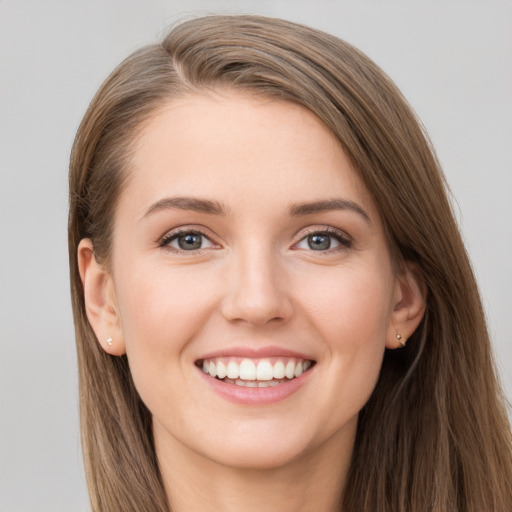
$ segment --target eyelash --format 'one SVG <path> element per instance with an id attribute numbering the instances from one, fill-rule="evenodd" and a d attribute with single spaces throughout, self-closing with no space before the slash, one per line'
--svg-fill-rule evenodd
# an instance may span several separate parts
<path id="1" fill-rule="evenodd" d="M 294 244 L 295 247 L 312 235 L 326 235 L 336 240 L 341 245 L 333 249 L 329 248 L 330 249 L 315 251 L 311 248 L 311 252 L 325 253 L 331 253 L 340 251 L 351 247 L 352 243 L 351 239 L 343 233 L 333 228 L 325 228 L 321 229 L 312 229 L 304 234 L 297 243 Z M 177 239 L 179 236 L 188 234 L 201 236 L 207 240 L 214 246 L 214 243 L 209 236 L 204 233 L 201 229 L 179 229 L 179 230 L 168 233 L 160 240 L 159 247 L 177 253 L 186 253 L 188 252 L 197 254 L 202 251 L 203 248 L 188 251 L 171 247 L 170 243 Z"/>
<path id="2" fill-rule="evenodd" d="M 293 246 L 296 246 L 300 243 L 305 240 L 309 237 L 313 235 L 326 235 L 330 237 L 335 239 L 341 246 L 335 248 L 324 250 L 315 251 L 311 248 L 311 252 L 317 252 L 321 254 L 327 254 L 331 253 L 345 250 L 350 248 L 352 244 L 352 240 L 344 233 L 336 229 L 332 228 L 323 228 L 319 229 L 312 229 L 304 234 L 298 242 Z"/>
<path id="3" fill-rule="evenodd" d="M 181 229 L 168 233 L 161 239 L 159 243 L 159 247 L 173 252 L 180 253 L 196 253 L 200 252 L 203 248 L 188 251 L 176 248 L 170 246 L 170 243 L 177 239 L 182 235 L 186 235 L 189 234 L 194 235 L 198 235 L 204 238 L 214 245 L 214 243 L 209 236 L 204 233 L 201 229 L 192 229 Z"/>

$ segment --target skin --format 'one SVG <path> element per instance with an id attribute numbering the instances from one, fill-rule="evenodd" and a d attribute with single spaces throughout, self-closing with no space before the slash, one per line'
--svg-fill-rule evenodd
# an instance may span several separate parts
<path id="1" fill-rule="evenodd" d="M 79 259 L 89 320 L 104 350 L 113 355 L 127 354 L 137 390 L 152 414 L 156 452 L 173 511 L 339 510 L 359 414 L 376 384 L 385 348 L 397 349 L 396 328 L 407 339 L 416 328 L 424 311 L 421 287 L 410 268 L 396 275 L 374 202 L 330 131 L 311 112 L 292 104 L 225 91 L 214 95 L 191 95 L 167 104 L 147 123 L 138 139 L 126 187 L 117 206 L 110 273 L 95 261 L 90 240 L 80 242 Z M 301 352 L 316 362 L 305 384 L 284 400 L 266 405 L 243 405 L 230 402 L 212 390 L 194 362 L 214 350 L 270 345 Z M 213 200 L 225 209 L 223 214 L 153 206 L 164 199 L 179 197 Z M 178 229 L 204 232 L 201 250 L 180 250 L 177 238 L 162 247 L 162 239 Z M 289 215 L 294 205 L 341 198 L 356 207 Z M 320 251 L 310 248 L 307 236 L 328 231 L 331 248 Z M 111 347 L 104 341 L 110 335 L 114 339 Z"/>

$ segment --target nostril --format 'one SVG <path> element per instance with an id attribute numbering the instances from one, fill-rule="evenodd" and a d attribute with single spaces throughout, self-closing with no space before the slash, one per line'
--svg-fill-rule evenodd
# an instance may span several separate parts
<path id="1" fill-rule="evenodd" d="M 279 280 L 276 275 L 276 263 L 268 263 L 268 268 L 261 268 L 262 264 L 259 260 L 253 268 L 235 271 L 231 281 L 232 287 L 223 302 L 221 312 L 226 320 L 241 324 L 245 323 L 254 326 L 263 326 L 270 323 L 275 324 L 286 321 L 292 316 L 293 308 L 288 293 L 277 284 Z M 237 279 L 237 274 L 242 275 Z"/>

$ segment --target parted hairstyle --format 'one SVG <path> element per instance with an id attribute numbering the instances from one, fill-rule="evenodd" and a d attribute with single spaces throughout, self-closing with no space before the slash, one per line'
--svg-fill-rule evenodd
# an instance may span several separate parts
<path id="1" fill-rule="evenodd" d="M 386 351 L 376 389 L 360 414 L 356 439 L 344 497 L 344 512 L 508 512 L 512 504 L 512 446 L 509 422 L 494 367 L 486 323 L 475 279 L 446 193 L 447 186 L 432 147 L 414 112 L 388 77 L 364 54 L 340 39 L 314 29 L 277 19 L 239 15 L 202 17 L 177 24 L 162 42 L 136 51 L 114 70 L 94 97 L 79 128 L 71 153 L 70 172 L 69 250 L 72 297 L 78 352 L 82 445 L 93 512 L 163 512 L 169 509 L 153 444 L 151 415 L 135 390 L 126 356 L 115 357 L 103 352 L 87 319 L 77 261 L 77 247 L 82 238 L 91 238 L 96 259 L 108 268 L 115 208 L 127 179 L 127 168 L 141 130 L 161 106 L 175 98 L 227 88 L 299 104 L 315 114 L 332 131 L 373 197 L 384 225 L 394 263 L 398 267 L 406 262 L 418 267 L 427 288 L 425 317 L 402 351 Z"/>

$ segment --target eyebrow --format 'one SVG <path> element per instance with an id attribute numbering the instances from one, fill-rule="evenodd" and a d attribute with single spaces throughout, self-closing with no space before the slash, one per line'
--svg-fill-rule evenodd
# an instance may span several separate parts
<path id="1" fill-rule="evenodd" d="M 182 197 L 173 197 L 161 199 L 149 207 L 142 217 L 143 219 L 157 212 L 167 210 L 181 210 L 194 211 L 200 213 L 225 216 L 226 214 L 226 210 L 221 203 L 213 200 L 203 199 L 192 197 L 180 196 Z"/>
<path id="2" fill-rule="evenodd" d="M 141 219 L 143 219 L 159 211 L 172 210 L 183 210 L 222 216 L 226 216 L 226 208 L 218 201 L 193 197 L 181 196 L 161 199 L 149 207 Z M 356 203 L 352 201 L 340 198 L 334 198 L 332 199 L 315 201 L 311 202 L 294 204 L 289 209 L 289 215 L 293 217 L 305 216 L 335 210 L 348 210 L 356 213 L 363 217 L 367 222 L 371 223 L 371 219 L 366 211 Z"/>
<path id="3" fill-rule="evenodd" d="M 314 201 L 314 202 L 303 203 L 292 205 L 289 210 L 289 214 L 294 217 L 303 216 L 330 211 L 335 210 L 348 210 L 356 213 L 363 217 L 368 223 L 372 223 L 370 217 L 366 211 L 361 206 L 354 202 L 346 199 L 338 198 L 333 198 L 333 199 Z"/>

